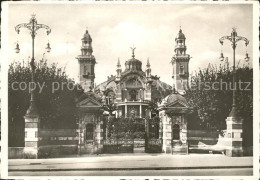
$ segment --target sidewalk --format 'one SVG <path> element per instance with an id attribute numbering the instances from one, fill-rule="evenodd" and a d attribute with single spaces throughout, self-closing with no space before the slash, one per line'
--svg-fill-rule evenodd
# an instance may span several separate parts
<path id="1" fill-rule="evenodd" d="M 9 159 L 9 171 L 76 171 L 91 171 L 96 170 L 100 171 L 115 170 L 154 170 L 181 169 L 210 169 L 233 168 L 253 168 L 253 157 L 228 157 L 224 155 L 216 154 L 197 154 L 183 155 L 149 154 L 145 154 L 127 154 L 105 155 L 106 154 L 78 157 L 61 158 L 45 159 Z"/>

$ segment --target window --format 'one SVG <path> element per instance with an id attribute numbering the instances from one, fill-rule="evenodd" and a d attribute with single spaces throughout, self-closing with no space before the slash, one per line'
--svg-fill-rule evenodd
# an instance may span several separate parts
<path id="1" fill-rule="evenodd" d="M 184 74 L 184 66 L 181 65 L 180 68 L 180 74 Z"/>
<path id="2" fill-rule="evenodd" d="M 87 72 L 87 67 L 88 66 L 84 65 L 84 72 L 83 72 L 86 76 Z"/>
<path id="3" fill-rule="evenodd" d="M 108 105 L 114 103 L 114 99 L 117 97 L 115 97 L 115 93 L 113 91 L 109 91 L 106 95 L 106 104 Z"/>
<path id="4" fill-rule="evenodd" d="M 94 135 L 93 137 L 94 130 L 94 128 L 93 124 L 87 124 L 86 127 L 86 140 L 93 140 Z"/>
<path id="5" fill-rule="evenodd" d="M 137 91 L 135 90 L 131 90 L 129 94 L 130 94 L 130 100 L 132 101 L 136 101 L 137 99 Z"/>

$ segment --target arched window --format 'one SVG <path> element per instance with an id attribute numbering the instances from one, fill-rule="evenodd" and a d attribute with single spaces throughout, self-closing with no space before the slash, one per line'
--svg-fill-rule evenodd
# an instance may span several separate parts
<path id="1" fill-rule="evenodd" d="M 172 139 L 175 140 L 180 140 L 180 128 L 178 124 L 175 124 L 172 128 Z"/>
<path id="2" fill-rule="evenodd" d="M 115 97 L 116 99 L 115 94 L 112 90 L 106 93 L 106 102 L 107 106 L 109 104 L 115 103 L 114 102 Z"/>
<path id="3" fill-rule="evenodd" d="M 184 66 L 181 65 L 180 68 L 180 74 L 184 74 Z"/>
<path id="4" fill-rule="evenodd" d="M 94 136 L 93 133 L 94 135 L 94 125 L 92 124 L 87 124 L 86 127 L 86 138 L 84 139 L 89 140 L 93 140 Z"/>

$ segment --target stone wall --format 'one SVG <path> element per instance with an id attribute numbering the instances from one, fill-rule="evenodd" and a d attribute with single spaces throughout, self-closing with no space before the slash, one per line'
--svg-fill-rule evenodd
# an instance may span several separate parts
<path id="1" fill-rule="evenodd" d="M 76 154 L 77 154 L 77 144 L 78 146 L 77 130 L 75 129 L 44 129 L 39 131 L 39 137 L 41 137 L 40 145 L 39 150 L 39 158 L 57 157 L 61 157 L 65 155 Z"/>
<path id="2" fill-rule="evenodd" d="M 23 159 L 24 157 L 24 147 L 8 147 L 8 159 Z"/>
<path id="3" fill-rule="evenodd" d="M 77 154 L 77 148 L 78 142 L 77 133 L 76 129 L 44 129 L 39 131 L 39 147 L 35 149 L 38 153 L 38 158 L 42 158 L 61 157 L 67 155 Z M 24 147 L 9 147 L 8 150 L 8 158 L 12 159 L 31 158 L 28 153 L 25 153 Z"/>
<path id="4" fill-rule="evenodd" d="M 213 145 L 217 144 L 218 140 L 219 134 L 217 131 L 213 130 L 206 130 L 208 131 L 202 130 L 188 130 L 187 135 L 188 136 L 187 138 L 190 145 L 198 145 L 199 142 L 203 143 L 207 145 Z"/>

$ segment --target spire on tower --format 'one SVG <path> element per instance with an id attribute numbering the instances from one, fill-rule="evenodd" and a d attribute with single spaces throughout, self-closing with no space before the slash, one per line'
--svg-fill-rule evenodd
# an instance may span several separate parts
<path id="1" fill-rule="evenodd" d="M 149 68 L 150 66 L 149 58 L 147 58 L 147 63 L 146 67 Z"/>
<path id="2" fill-rule="evenodd" d="M 120 60 L 118 57 L 117 67 L 116 71 L 117 73 L 115 81 L 118 82 L 120 81 L 121 77 L 122 70 L 121 67 Z"/>
<path id="3" fill-rule="evenodd" d="M 117 67 L 119 67 L 117 68 L 121 67 L 120 60 L 118 57 Z"/>
<path id="4" fill-rule="evenodd" d="M 151 70 L 150 65 L 149 58 L 147 58 L 146 72 L 146 76 L 148 79 L 148 81 L 151 81 Z"/>

